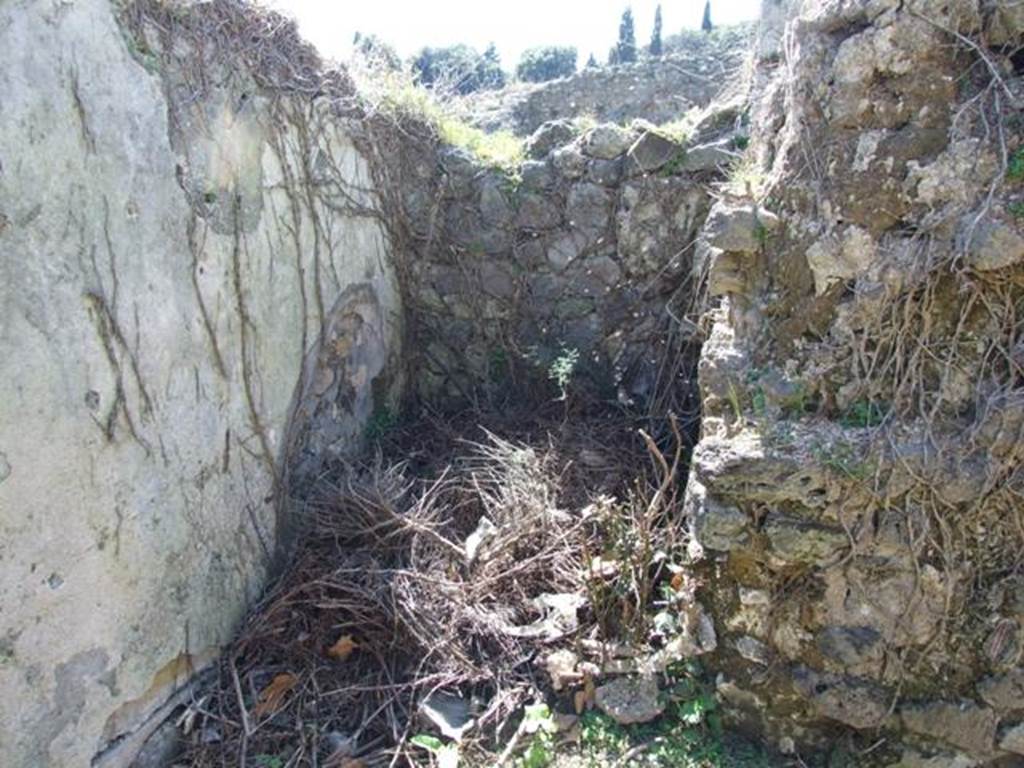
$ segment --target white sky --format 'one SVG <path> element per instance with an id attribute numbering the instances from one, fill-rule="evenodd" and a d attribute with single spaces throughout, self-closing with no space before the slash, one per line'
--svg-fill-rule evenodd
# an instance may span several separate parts
<path id="1" fill-rule="evenodd" d="M 481 51 L 492 41 L 497 44 L 505 70 L 513 69 L 523 49 L 538 45 L 573 45 L 578 49 L 580 66 L 592 51 L 602 63 L 617 37 L 620 17 L 627 4 L 632 5 L 638 46 L 649 42 L 657 0 L 539 0 L 355 0 L 266 0 L 269 5 L 297 18 L 303 36 L 314 44 L 327 58 L 344 59 L 350 54 L 353 33 L 374 34 L 393 45 L 404 59 L 422 47 L 466 43 Z M 662 0 L 663 38 L 684 28 L 699 28 L 705 0 Z M 712 20 L 716 25 L 756 19 L 761 0 L 712 0 Z"/>

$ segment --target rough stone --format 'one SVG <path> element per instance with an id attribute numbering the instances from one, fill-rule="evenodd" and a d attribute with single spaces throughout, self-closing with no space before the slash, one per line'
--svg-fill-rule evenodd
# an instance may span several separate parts
<path id="1" fill-rule="evenodd" d="M 816 643 L 823 656 L 838 670 L 848 670 L 852 673 L 872 677 L 880 671 L 884 656 L 884 645 L 882 636 L 878 631 L 870 627 L 854 626 L 831 626 L 823 629 L 816 637 Z"/>
<path id="2" fill-rule="evenodd" d="M 11 768 L 123 766 L 132 758 L 124 749 L 193 673 L 209 665 L 232 636 L 287 543 L 290 524 L 286 459 L 322 461 L 356 452 L 371 412 L 394 394 L 387 367 L 398 346 L 399 299 L 387 239 L 375 218 L 336 210 L 321 166 L 309 169 L 313 183 L 304 185 L 300 158 L 279 156 L 275 148 L 308 145 L 310 153 L 335 159 L 337 184 L 350 186 L 354 204 L 373 208 L 369 168 L 344 129 L 304 99 L 300 110 L 311 122 L 304 134 L 271 114 L 269 100 L 257 95 L 238 113 L 242 95 L 226 83 L 185 104 L 173 101 L 172 72 L 149 72 L 132 56 L 111 2 L 85 0 L 58 6 L 24 2 L 0 4 L 0 74 L 4 119 L 0 121 L 0 209 L 13 222 L 0 233 L 0 374 L 6 389 L 0 408 L 0 532 L 0 638 L 11 638 L 0 665 L 2 762 Z M 321 393 L 345 404 L 326 414 L 317 407 Z M 315 245 L 311 233 L 315 229 L 333 246 Z M 235 61 L 239 83 L 247 70 Z M 308 235 L 296 243 L 295 226 Z"/>
<path id="3" fill-rule="evenodd" d="M 814 276 L 816 292 L 820 295 L 825 293 L 834 282 L 856 278 L 868 270 L 875 258 L 876 250 L 875 242 L 868 232 L 858 227 L 849 227 L 840 235 L 826 237 L 816 242 L 807 249 L 806 256 L 808 264 Z"/>
<path id="4" fill-rule="evenodd" d="M 623 174 L 623 164 L 621 159 L 609 160 L 594 159 L 589 162 L 586 174 L 587 179 L 597 184 L 607 187 L 612 187 L 619 183 Z"/>
<path id="5" fill-rule="evenodd" d="M 523 188 L 538 191 L 547 190 L 551 188 L 555 180 L 551 165 L 547 162 L 535 161 L 525 161 L 519 168 Z"/>
<path id="6" fill-rule="evenodd" d="M 1024 722 L 1011 725 L 1005 728 L 1000 735 L 998 745 L 1000 749 L 1019 755 L 1024 755 Z"/>
<path id="7" fill-rule="evenodd" d="M 793 672 L 793 683 L 807 699 L 816 715 L 840 722 L 857 729 L 869 729 L 878 727 L 884 723 L 888 715 L 890 695 L 886 690 L 867 681 L 816 672 L 805 667 L 798 667 Z"/>
<path id="8" fill-rule="evenodd" d="M 982 756 L 990 754 L 994 750 L 998 717 L 994 711 L 969 702 L 930 702 L 916 705 L 908 704 L 900 707 L 900 717 L 905 728 L 915 733 L 931 737 L 961 749 L 970 754 Z"/>
<path id="9" fill-rule="evenodd" d="M 622 725 L 648 722 L 659 717 L 665 708 L 660 699 L 657 681 L 652 675 L 639 677 L 621 677 L 597 688 L 595 692 L 595 702 L 598 708 Z"/>
<path id="10" fill-rule="evenodd" d="M 769 665 L 770 659 L 770 652 L 768 648 L 765 644 L 753 637 L 749 636 L 743 636 L 736 641 L 736 650 L 743 658 L 751 662 L 765 666 Z"/>
<path id="11" fill-rule="evenodd" d="M 557 206 L 553 206 L 548 198 L 541 194 L 528 192 L 520 196 L 516 222 L 518 227 L 527 230 L 539 231 L 556 227 L 561 221 L 560 212 Z"/>
<path id="12" fill-rule="evenodd" d="M 565 269 L 570 263 L 577 259 L 587 246 L 587 240 L 580 232 L 569 232 L 560 235 L 553 240 L 547 249 L 547 259 L 553 268 L 560 271 Z"/>
<path id="13" fill-rule="evenodd" d="M 982 700 L 994 708 L 1003 711 L 1024 709 L 1024 668 L 1018 667 L 1010 672 L 986 678 L 977 685 L 978 693 Z"/>
<path id="14" fill-rule="evenodd" d="M 577 144 L 573 144 L 554 151 L 551 155 L 551 161 L 558 173 L 568 180 L 576 180 L 582 178 L 587 168 L 587 158 L 580 150 Z"/>
<path id="15" fill-rule="evenodd" d="M 627 157 L 627 162 L 630 172 L 653 173 L 683 154 L 683 147 L 660 133 L 652 130 L 647 130 L 633 144 L 629 149 Z"/>
<path id="16" fill-rule="evenodd" d="M 632 134 L 627 130 L 611 123 L 604 123 L 593 128 L 583 136 L 582 148 L 584 153 L 590 157 L 607 160 L 612 160 L 624 154 L 629 148 L 633 140 Z"/>
<path id="17" fill-rule="evenodd" d="M 850 546 L 850 540 L 847 534 L 840 528 L 805 521 L 786 518 L 773 513 L 762 529 L 771 544 L 773 555 L 786 562 L 822 564 L 832 559 L 837 554 Z"/>
<path id="18" fill-rule="evenodd" d="M 542 160 L 554 149 L 569 143 L 575 138 L 576 130 L 571 121 L 565 120 L 554 120 L 542 124 L 526 141 L 525 149 L 527 156 L 535 160 Z"/>
<path id="19" fill-rule="evenodd" d="M 743 545 L 749 540 L 750 517 L 734 506 L 720 501 L 708 495 L 706 487 L 691 476 L 687 489 L 684 505 L 684 512 L 691 523 L 693 536 L 704 549 L 727 551 Z"/>
<path id="20" fill-rule="evenodd" d="M 722 171 L 737 160 L 738 154 L 732 150 L 732 139 L 721 139 L 716 141 L 687 148 L 681 167 L 685 171 L 693 173 L 715 171 Z"/>
<path id="21" fill-rule="evenodd" d="M 709 246 L 725 252 L 755 253 L 763 246 L 766 236 L 776 231 L 779 225 L 778 217 L 769 211 L 750 205 L 731 205 L 720 203 L 712 208 L 701 234 Z"/>
<path id="22" fill-rule="evenodd" d="M 977 221 L 969 215 L 961 224 L 963 239 L 967 240 L 967 264 L 980 271 L 992 271 L 1006 268 L 1024 262 L 1024 238 L 1016 227 L 990 217 L 984 217 Z"/>
<path id="23" fill-rule="evenodd" d="M 573 186 L 569 192 L 566 205 L 566 217 L 569 225 L 586 239 L 588 246 L 596 244 L 600 237 L 608 232 L 613 197 L 609 191 L 597 185 L 588 183 L 580 183 Z"/>

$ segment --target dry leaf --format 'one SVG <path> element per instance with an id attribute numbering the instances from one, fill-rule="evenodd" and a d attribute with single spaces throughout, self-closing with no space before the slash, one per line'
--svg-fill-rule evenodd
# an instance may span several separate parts
<path id="1" fill-rule="evenodd" d="M 682 572 L 674 574 L 671 580 L 671 587 L 673 591 L 678 592 L 681 590 L 684 585 L 684 576 Z"/>
<path id="2" fill-rule="evenodd" d="M 328 649 L 326 654 L 339 661 L 345 661 L 358 646 L 358 645 L 353 639 L 351 635 L 343 635 L 337 640 L 335 644 Z"/>
<path id="3" fill-rule="evenodd" d="M 347 758 L 340 763 L 340 768 L 365 768 L 365 764 L 360 760 L 356 758 Z"/>
<path id="4" fill-rule="evenodd" d="M 298 679 L 295 675 L 288 673 L 276 675 L 269 685 L 260 692 L 254 712 L 255 716 L 261 716 L 274 713 L 279 709 L 285 697 L 297 683 Z"/>

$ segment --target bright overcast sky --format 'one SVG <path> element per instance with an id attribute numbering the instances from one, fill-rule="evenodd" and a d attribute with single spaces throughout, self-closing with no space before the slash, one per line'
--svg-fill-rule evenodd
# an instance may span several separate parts
<path id="1" fill-rule="evenodd" d="M 268 4 L 297 18 L 302 34 L 330 58 L 345 59 L 349 54 L 354 33 L 375 34 L 393 45 L 404 59 L 423 46 L 439 46 L 462 42 L 482 51 L 492 40 L 498 46 L 505 69 L 513 69 L 523 49 L 538 45 L 575 45 L 581 65 L 592 51 L 602 62 L 617 37 L 620 15 L 628 3 L 633 7 L 637 44 L 646 44 L 650 37 L 657 0 L 530 0 L 356 0 L 267 0 Z M 663 11 L 663 38 L 684 28 L 698 28 L 703 10 L 704 0 L 665 0 L 661 3 Z M 729 24 L 756 18 L 761 0 L 711 0 L 714 24 Z"/>

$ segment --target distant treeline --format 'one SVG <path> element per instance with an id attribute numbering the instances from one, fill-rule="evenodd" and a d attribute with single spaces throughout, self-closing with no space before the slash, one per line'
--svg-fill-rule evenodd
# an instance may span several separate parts
<path id="1" fill-rule="evenodd" d="M 496 47 L 492 42 L 482 53 L 471 46 L 463 44 L 440 47 L 424 47 L 404 65 L 394 48 L 374 35 L 365 36 L 356 32 L 354 43 L 356 52 L 375 66 L 396 70 L 407 68 L 416 76 L 419 83 L 427 87 L 463 95 L 483 90 L 500 89 L 508 83 L 509 75 L 502 66 Z M 674 49 L 688 47 L 697 35 L 708 36 L 716 30 L 712 22 L 711 0 L 705 0 L 701 33 L 686 30 L 663 41 L 662 36 L 662 7 L 657 6 L 649 44 L 641 47 L 637 45 L 632 10 L 628 6 L 621 15 L 617 41 L 611 46 L 605 61 L 610 66 L 633 63 L 642 57 L 656 58 Z M 525 50 L 514 70 L 515 80 L 526 82 L 543 82 L 574 74 L 577 68 L 578 50 L 571 46 L 539 46 Z M 601 66 L 592 52 L 584 65 L 589 68 Z"/>

